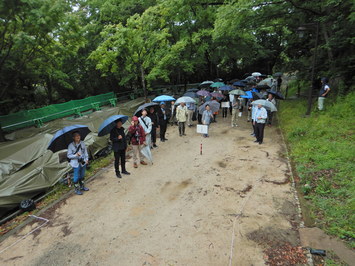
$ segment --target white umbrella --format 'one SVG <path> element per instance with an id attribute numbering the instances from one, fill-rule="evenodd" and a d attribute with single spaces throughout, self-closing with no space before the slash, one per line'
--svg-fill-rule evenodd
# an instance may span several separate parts
<path id="1" fill-rule="evenodd" d="M 150 145 L 146 145 L 141 149 L 141 153 L 152 163 L 153 163 L 153 159 L 152 154 L 150 149 Z"/>
<path id="2" fill-rule="evenodd" d="M 178 98 L 175 103 L 175 105 L 177 105 L 181 103 L 181 102 L 188 103 L 196 103 L 196 101 L 192 98 L 188 96 L 185 96 Z"/>
<path id="3" fill-rule="evenodd" d="M 266 85 L 270 87 L 272 87 L 273 83 L 273 79 L 271 78 L 267 78 L 263 80 L 258 83 L 258 85 Z"/>
<path id="4" fill-rule="evenodd" d="M 254 101 L 253 100 L 252 105 L 257 105 L 261 104 L 264 107 L 272 112 L 278 111 L 277 110 L 276 106 L 272 103 L 266 100 L 260 99 L 258 100 Z"/>
<path id="5" fill-rule="evenodd" d="M 252 73 L 252 76 L 257 77 L 263 75 L 259 72 L 256 72 Z"/>

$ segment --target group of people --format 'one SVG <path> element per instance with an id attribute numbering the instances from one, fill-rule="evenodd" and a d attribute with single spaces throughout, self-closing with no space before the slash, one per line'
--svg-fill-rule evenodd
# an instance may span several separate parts
<path id="1" fill-rule="evenodd" d="M 143 109 L 140 116 L 133 116 L 126 135 L 121 119 L 116 121 L 116 127 L 111 130 L 110 134 L 115 160 L 114 166 L 117 178 L 122 178 L 121 174 L 130 175 L 126 168 L 126 152 L 129 144 L 131 144 L 133 152 L 133 167 L 137 168 L 138 164 L 147 165 L 141 151 L 142 147 L 147 146 L 151 149 L 157 148 L 157 128 L 160 132 L 160 141 L 164 142 L 168 140 L 165 136 L 168 124 L 177 125 L 180 138 L 187 135 L 185 131 L 186 126 L 191 127 L 194 120 L 198 120 L 198 123 L 209 126 L 212 122 L 216 122 L 216 116 L 218 112 L 213 113 L 209 105 L 205 101 L 217 101 L 222 104 L 222 117 L 226 119 L 229 111 L 231 118 L 231 127 L 237 127 L 237 119 L 242 116 L 243 110 L 247 110 L 247 121 L 252 123 L 252 131 L 251 135 L 255 137 L 255 143 L 263 144 L 264 134 L 264 129 L 266 124 L 271 126 L 273 114 L 270 110 L 265 109 L 261 104 L 253 105 L 254 98 L 245 99 L 239 95 L 229 95 L 225 93 L 222 99 L 202 97 L 199 98 L 197 103 L 186 103 L 182 102 L 177 106 L 173 101 L 168 108 L 166 102 L 161 102 L 158 109 L 152 106 L 148 109 Z M 83 191 L 89 190 L 84 184 L 84 178 L 86 166 L 88 163 L 88 153 L 84 142 L 80 140 L 80 136 L 79 132 L 73 132 L 73 141 L 68 148 L 67 156 L 74 171 L 74 179 L 75 193 L 81 195 Z M 325 78 L 321 80 L 323 85 L 318 99 L 319 105 L 319 109 L 322 110 L 324 99 L 330 91 L 330 89 Z M 274 95 L 265 91 L 259 92 L 266 96 L 268 101 L 276 105 L 276 101 Z M 204 103 L 204 109 L 202 113 L 199 110 Z M 208 138 L 209 134 L 203 134 L 203 137 Z M 250 90 L 255 88 L 249 87 Z"/>

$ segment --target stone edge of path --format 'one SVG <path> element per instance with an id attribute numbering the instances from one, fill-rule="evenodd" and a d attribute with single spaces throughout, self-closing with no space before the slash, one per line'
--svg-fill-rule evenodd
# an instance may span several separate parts
<path id="1" fill-rule="evenodd" d="M 278 113 L 277 115 L 277 119 L 279 131 L 286 150 L 286 156 L 288 168 L 290 169 L 291 185 L 292 190 L 297 208 L 298 214 L 300 221 L 299 228 L 304 228 L 305 227 L 303 219 L 301 206 L 297 192 L 296 186 L 295 182 L 293 169 L 290 163 L 289 150 L 287 144 L 285 140 L 284 135 L 280 126 Z M 313 266 L 314 265 L 312 255 L 309 248 L 307 246 L 307 255 L 306 253 L 308 264 L 309 266 Z"/>

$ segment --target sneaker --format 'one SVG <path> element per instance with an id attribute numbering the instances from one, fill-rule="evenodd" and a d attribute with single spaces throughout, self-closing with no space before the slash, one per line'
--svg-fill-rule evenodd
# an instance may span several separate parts
<path id="1" fill-rule="evenodd" d="M 83 195 L 83 194 L 79 189 L 75 189 L 75 194 L 79 195 Z"/>
<path id="2" fill-rule="evenodd" d="M 153 147 L 155 148 L 159 147 L 155 144 L 153 144 Z"/>
<path id="3" fill-rule="evenodd" d="M 164 138 L 164 141 L 168 141 L 168 139 Z"/>
<path id="4" fill-rule="evenodd" d="M 131 174 L 129 172 L 125 170 L 126 171 L 122 171 L 122 174 L 129 175 Z"/>
<path id="5" fill-rule="evenodd" d="M 116 174 L 117 179 L 118 178 L 122 178 L 121 174 L 118 172 Z"/>
<path id="6" fill-rule="evenodd" d="M 84 186 L 80 188 L 82 191 L 89 191 L 89 188 L 88 188 Z"/>
<path id="7" fill-rule="evenodd" d="M 147 165 L 147 163 L 143 161 L 141 161 L 140 164 L 145 165 Z"/>
<path id="8" fill-rule="evenodd" d="M 252 133 L 249 135 L 254 136 L 255 136 L 255 133 Z"/>
<path id="9" fill-rule="evenodd" d="M 134 168 L 138 168 L 138 166 L 135 162 L 133 166 Z"/>

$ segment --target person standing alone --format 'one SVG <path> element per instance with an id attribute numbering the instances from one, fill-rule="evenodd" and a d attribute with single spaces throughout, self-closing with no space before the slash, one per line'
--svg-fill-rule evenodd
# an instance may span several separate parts
<path id="1" fill-rule="evenodd" d="M 116 120 L 116 127 L 111 130 L 110 135 L 110 139 L 112 142 L 112 148 L 114 152 L 115 161 L 114 164 L 116 176 L 118 178 L 122 178 L 121 174 L 129 175 L 130 175 L 130 173 L 126 171 L 125 163 L 126 161 L 126 154 L 127 144 L 126 137 L 122 123 L 121 119 Z M 121 172 L 120 174 L 119 168 L 119 164 L 121 163 Z"/>
<path id="2" fill-rule="evenodd" d="M 82 140 L 81 142 L 81 137 L 79 132 L 73 132 L 73 142 L 69 144 L 67 153 L 67 157 L 70 161 L 70 165 L 72 166 L 74 172 L 74 176 L 73 179 L 75 190 L 75 194 L 80 195 L 84 194 L 80 191 L 89 191 L 89 189 L 88 188 L 84 186 L 84 179 L 86 167 L 88 163 L 88 153 L 84 142 Z"/>
<path id="3" fill-rule="evenodd" d="M 321 80 L 322 85 L 321 89 L 319 93 L 318 102 L 318 108 L 320 111 L 324 110 L 324 102 L 330 90 L 330 88 L 328 84 L 328 79 L 325 77 L 324 76 Z"/>
<path id="4" fill-rule="evenodd" d="M 167 129 L 167 125 L 169 117 L 168 116 L 168 112 L 165 106 L 165 103 L 163 102 L 160 103 L 161 112 L 159 112 L 159 120 L 160 134 L 160 138 L 161 142 L 164 142 L 168 140 L 168 139 L 165 138 L 166 131 Z"/>
<path id="5" fill-rule="evenodd" d="M 254 142 L 258 142 L 260 144 L 264 143 L 263 142 L 264 132 L 265 124 L 267 117 L 267 112 L 265 108 L 260 104 L 259 103 L 257 107 L 255 110 L 253 121 L 254 121 L 255 129 L 255 133 L 256 141 Z"/>
<path id="6" fill-rule="evenodd" d="M 176 118 L 178 122 L 179 131 L 179 135 L 182 136 L 186 136 L 185 131 L 185 124 L 187 120 L 188 112 L 188 111 L 187 107 L 186 107 L 184 102 L 181 102 L 179 106 L 176 109 Z"/>

